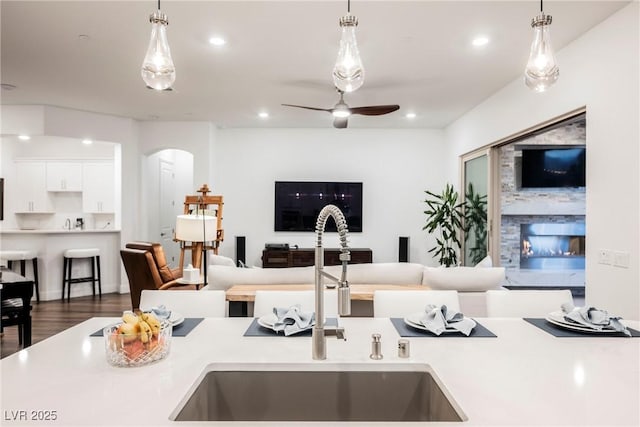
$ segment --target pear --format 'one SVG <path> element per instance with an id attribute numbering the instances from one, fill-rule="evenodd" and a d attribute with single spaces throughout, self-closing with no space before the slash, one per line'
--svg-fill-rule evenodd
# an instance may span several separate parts
<path id="1" fill-rule="evenodd" d="M 120 324 L 117 330 L 118 335 L 122 336 L 123 342 L 131 342 L 136 340 L 138 336 L 138 329 L 137 324 L 125 323 Z"/>

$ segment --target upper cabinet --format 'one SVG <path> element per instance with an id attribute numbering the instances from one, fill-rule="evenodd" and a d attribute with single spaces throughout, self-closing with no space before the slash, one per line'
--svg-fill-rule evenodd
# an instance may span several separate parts
<path id="1" fill-rule="evenodd" d="M 114 168 L 113 162 L 85 162 L 82 166 L 82 194 L 83 212 L 88 213 L 114 213 L 115 209 Z"/>
<path id="2" fill-rule="evenodd" d="M 15 180 L 15 193 L 13 199 L 16 204 L 15 213 L 51 213 L 53 210 L 53 204 L 50 195 L 47 190 L 47 183 L 46 162 L 27 162 L 16 162 L 15 166 L 17 174 L 15 175 L 23 178 Z"/>
<path id="3" fill-rule="evenodd" d="M 82 164 L 77 162 L 76 163 L 64 162 L 47 162 L 46 169 L 47 190 L 54 192 L 79 192 L 83 190 L 82 181 Z"/>

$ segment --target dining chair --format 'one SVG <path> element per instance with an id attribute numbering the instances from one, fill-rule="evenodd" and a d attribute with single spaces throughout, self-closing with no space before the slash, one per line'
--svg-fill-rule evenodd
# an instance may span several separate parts
<path id="1" fill-rule="evenodd" d="M 378 290 L 374 291 L 373 308 L 374 317 L 403 317 L 412 313 L 424 311 L 426 306 L 430 304 L 438 306 L 445 305 L 452 310 L 459 311 L 460 307 L 458 295 L 458 291 L 452 290 Z"/>
<path id="2" fill-rule="evenodd" d="M 170 292 L 163 290 L 142 290 L 140 300 L 140 310 L 147 310 L 158 306 L 163 305 L 168 309 L 177 313 L 185 317 L 225 317 L 225 292 L 221 290 L 207 290 L 203 291 L 191 290 L 175 290 Z"/>
<path id="3" fill-rule="evenodd" d="M 573 303 L 572 293 L 566 289 L 564 290 L 490 290 L 486 291 L 487 313 L 488 317 L 544 317 L 551 312 L 560 310 L 563 303 Z"/>
<path id="4" fill-rule="evenodd" d="M 24 313 L 22 300 L 19 298 L 12 298 L 10 299 L 2 300 L 0 310 L 0 333 L 4 333 L 4 328 L 8 326 L 18 326 L 18 344 L 23 347 L 24 343 L 23 339 L 24 333 L 23 331 L 25 323 Z M 2 289 L 2 284 L 0 284 L 0 294 Z"/>
<path id="5" fill-rule="evenodd" d="M 288 307 L 296 304 L 300 304 L 302 311 L 315 311 L 315 291 L 311 290 L 290 291 L 270 290 L 261 291 L 257 290 L 255 296 L 253 317 L 259 317 L 273 313 L 273 307 Z M 337 293 L 335 289 L 333 290 L 324 290 L 324 313 L 326 317 L 336 317 L 338 314 Z"/>

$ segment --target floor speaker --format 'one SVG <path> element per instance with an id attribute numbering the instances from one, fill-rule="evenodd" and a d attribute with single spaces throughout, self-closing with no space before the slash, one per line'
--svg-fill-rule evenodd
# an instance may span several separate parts
<path id="1" fill-rule="evenodd" d="M 236 236 L 236 265 L 239 266 L 246 265 L 246 236 Z"/>
<path id="2" fill-rule="evenodd" d="M 401 237 L 403 236 L 399 237 L 399 251 L 398 258 L 399 262 L 405 262 L 405 263 L 409 262 L 409 237 Z"/>

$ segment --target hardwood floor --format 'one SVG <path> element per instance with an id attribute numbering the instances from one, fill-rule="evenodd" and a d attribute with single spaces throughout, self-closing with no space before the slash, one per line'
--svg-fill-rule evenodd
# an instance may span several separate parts
<path id="1" fill-rule="evenodd" d="M 92 317 L 101 316 L 120 316 L 124 310 L 131 310 L 131 300 L 129 294 L 110 293 L 112 294 L 103 294 L 101 298 L 90 296 L 73 298 L 69 301 L 61 302 L 60 300 L 37 302 L 32 301 L 32 345 Z M 17 326 L 4 327 L 4 333 L 0 340 L 0 357 L 3 358 L 22 349 L 18 343 Z"/>

